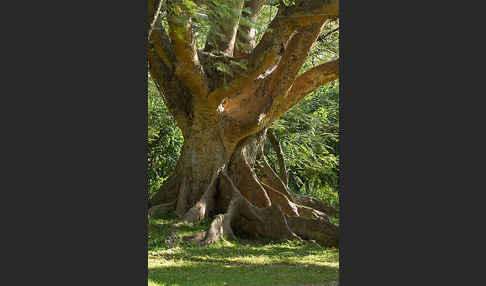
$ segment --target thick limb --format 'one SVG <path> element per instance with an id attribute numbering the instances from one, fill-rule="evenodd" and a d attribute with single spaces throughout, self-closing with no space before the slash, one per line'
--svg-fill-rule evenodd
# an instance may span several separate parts
<path id="1" fill-rule="evenodd" d="M 191 21 L 192 14 L 181 0 L 174 0 L 169 2 L 168 16 L 167 18 L 169 26 L 169 35 L 176 59 L 175 68 L 175 72 L 181 80 L 183 80 L 190 90 L 193 95 L 202 97 L 206 95 L 208 91 L 207 80 L 199 60 L 195 39 L 192 32 Z"/>
<path id="2" fill-rule="evenodd" d="M 193 115 L 193 104 L 192 97 L 189 90 L 177 76 L 170 69 L 159 56 L 155 50 L 149 48 L 148 52 L 149 66 L 150 74 L 155 83 L 160 89 L 167 107 L 177 122 L 183 132 L 186 130 Z"/>

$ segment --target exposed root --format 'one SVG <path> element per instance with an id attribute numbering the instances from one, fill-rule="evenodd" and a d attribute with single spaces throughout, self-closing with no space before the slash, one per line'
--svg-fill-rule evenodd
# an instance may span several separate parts
<path id="1" fill-rule="evenodd" d="M 190 177 L 185 178 L 183 171 L 168 184 L 171 188 L 168 194 L 158 195 L 164 199 L 171 198 L 150 209 L 150 215 L 166 212 L 175 208 L 178 215 L 182 218 L 179 224 L 189 224 L 205 219 L 212 210 L 221 213 L 213 219 L 207 231 L 182 238 L 187 241 L 191 241 L 197 245 L 205 245 L 222 240 L 235 240 L 240 236 L 253 239 L 267 238 L 278 240 L 292 239 L 316 241 L 329 246 L 338 246 L 339 234 L 337 227 L 330 222 L 329 215 L 333 216 L 338 214 L 337 210 L 317 199 L 292 193 L 287 186 L 275 172 L 269 164 L 263 152 L 264 132 L 245 139 L 237 148 L 227 165 L 215 170 L 208 185 L 192 182 Z M 263 158 L 263 165 L 257 165 L 257 155 Z"/>
<path id="2" fill-rule="evenodd" d="M 304 239 L 317 241 L 325 245 L 336 247 L 338 247 L 339 241 L 339 234 L 338 227 L 328 221 L 324 219 L 320 218 L 311 219 L 302 217 L 296 217 L 286 216 L 287 221 L 291 229 L 298 235 Z"/>
<path id="3" fill-rule="evenodd" d="M 207 216 L 209 212 L 213 210 L 215 206 L 215 202 L 214 198 L 216 190 L 217 190 L 216 186 L 216 182 L 218 177 L 220 173 L 220 170 L 217 170 L 213 175 L 207 189 L 197 203 L 190 209 L 185 213 L 183 220 L 185 222 L 192 223 L 196 221 L 199 221 L 203 219 Z"/>
<path id="4" fill-rule="evenodd" d="M 231 214 L 226 214 L 224 215 L 220 214 L 213 220 L 208 230 L 204 239 L 200 244 L 205 245 L 216 242 L 220 240 L 235 240 L 237 239 L 232 230 L 231 225 L 231 218 L 232 220 Z"/>
<path id="5" fill-rule="evenodd" d="M 306 218 L 321 218 L 329 221 L 328 215 L 322 211 L 322 206 L 326 205 L 318 200 L 308 197 L 302 196 L 301 201 L 308 202 L 321 207 L 320 211 L 306 205 L 299 204 L 300 201 L 295 200 L 296 195 L 291 193 L 288 188 L 272 169 L 268 163 L 268 162 L 261 148 L 260 155 L 263 159 L 263 168 L 265 176 L 262 178 L 260 183 L 264 186 L 271 200 L 272 204 L 279 204 L 286 214 L 290 216 L 302 216 Z"/>
<path id="6" fill-rule="evenodd" d="M 234 174 L 234 176 L 231 176 L 235 184 L 239 186 L 239 189 L 241 193 L 245 198 L 258 207 L 268 207 L 271 205 L 271 201 L 267 193 L 263 187 L 260 183 L 256 174 L 247 159 L 247 150 L 243 149 L 233 155 L 234 156 L 230 168 L 229 167 L 230 174 Z"/>
<path id="7" fill-rule="evenodd" d="M 294 201 L 298 204 L 309 207 L 324 213 L 330 216 L 336 216 L 339 214 L 338 210 L 322 201 L 309 196 L 294 194 Z"/>
<path id="8" fill-rule="evenodd" d="M 320 218 L 330 221 L 328 216 L 327 214 L 317 210 L 309 207 L 296 204 L 295 204 L 298 209 L 299 216 L 306 218 Z"/>
<path id="9" fill-rule="evenodd" d="M 267 238 L 279 240 L 284 239 L 300 239 L 291 229 L 287 223 L 285 215 L 279 205 L 275 204 L 268 208 L 257 208 L 247 202 L 246 204 L 242 204 L 241 208 L 239 212 L 239 216 L 235 217 L 235 225 L 242 230 L 248 235 L 254 238 Z"/>
<path id="10" fill-rule="evenodd" d="M 267 208 L 258 208 L 248 201 L 240 192 L 226 172 L 223 171 L 222 175 L 231 187 L 232 198 L 227 211 L 224 215 L 218 215 L 212 222 L 208 231 L 188 238 L 199 245 L 204 245 L 222 240 L 230 239 L 234 240 L 236 237 L 233 231 L 233 227 L 251 237 L 256 238 L 287 239 L 300 239 L 290 228 L 287 223 L 285 214 L 277 203 Z"/>
<path id="11" fill-rule="evenodd" d="M 182 179 L 179 190 L 178 195 L 176 209 L 176 214 L 180 217 L 182 217 L 186 211 L 188 207 L 188 200 L 187 202 L 188 195 L 188 191 L 189 191 L 186 185 L 186 178 L 185 175 Z"/>
<path id="12" fill-rule="evenodd" d="M 266 156 L 263 151 L 263 144 L 260 150 L 260 155 L 263 160 L 263 171 L 265 175 L 265 176 L 261 178 L 261 181 L 268 185 L 272 187 L 276 190 L 286 195 L 289 200 L 293 202 L 293 198 L 292 194 L 286 185 L 270 166 L 266 157 Z"/>
<path id="13" fill-rule="evenodd" d="M 175 209 L 176 202 L 175 200 L 173 201 L 168 203 L 160 204 L 154 206 L 148 209 L 148 215 L 152 217 L 156 217 L 161 216 Z"/>
<path id="14" fill-rule="evenodd" d="M 272 187 L 262 182 L 261 184 L 262 184 L 267 191 L 268 194 L 272 202 L 272 206 L 274 204 L 278 204 L 287 215 L 296 216 L 300 215 L 299 214 L 298 208 L 295 204 L 290 201 L 288 197 L 276 190 Z"/>
<path id="15" fill-rule="evenodd" d="M 263 169 L 265 176 L 260 179 L 263 186 L 265 186 L 268 192 L 268 186 L 272 187 L 274 191 L 280 192 L 286 197 L 288 201 L 280 199 L 276 201 L 279 202 L 285 211 L 288 207 L 283 206 L 285 204 L 291 204 L 288 202 L 294 203 L 299 208 L 299 214 L 309 218 L 312 217 L 317 217 L 338 216 L 338 210 L 322 201 L 309 196 L 291 193 L 287 186 L 274 171 L 269 165 L 266 157 L 263 152 L 263 147 L 260 152 L 260 155 L 263 159 Z M 286 211 L 287 215 L 292 215 L 292 213 Z M 273 204 L 274 200 L 275 199 L 271 198 Z"/>

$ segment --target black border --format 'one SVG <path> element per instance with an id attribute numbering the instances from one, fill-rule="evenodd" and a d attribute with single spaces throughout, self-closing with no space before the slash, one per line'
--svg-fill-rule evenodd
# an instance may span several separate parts
<path id="1" fill-rule="evenodd" d="M 97 1 L 51 6 L 44 4 L 34 7 L 8 10 L 26 12 L 9 29 L 25 22 L 6 43 L 13 43 L 14 51 L 4 54 L 11 59 L 9 77 L 3 80 L 3 98 L 15 102 L 1 105 L 5 117 L 2 141 L 8 144 L 1 161 L 9 167 L 2 178 L 3 206 L 11 207 L 7 227 L 2 229 L 9 242 L 5 243 L 11 252 L 3 254 L 10 266 L 4 275 L 11 275 L 14 282 L 1 285 L 44 283 L 56 285 L 147 285 L 146 142 L 147 138 L 146 1 Z M 472 52 L 450 35 L 466 35 L 475 25 L 451 25 L 452 15 L 470 14 L 444 4 L 404 2 L 341 1 L 340 38 L 340 145 L 341 154 L 340 187 L 340 272 L 341 286 L 366 285 L 473 285 L 465 271 L 467 259 L 457 254 L 468 253 L 463 247 L 470 245 L 471 230 L 483 227 L 481 221 L 474 227 L 473 216 L 460 216 L 481 202 L 464 193 L 467 189 L 479 193 L 485 188 L 472 185 L 467 162 L 459 159 L 478 156 L 453 134 L 482 134 L 483 125 L 474 130 L 463 131 L 475 120 L 463 121 L 476 105 L 462 98 L 468 95 L 480 97 L 483 89 L 469 87 L 471 71 L 463 63 L 476 63 L 476 59 L 451 61 L 454 55 L 469 56 Z"/>

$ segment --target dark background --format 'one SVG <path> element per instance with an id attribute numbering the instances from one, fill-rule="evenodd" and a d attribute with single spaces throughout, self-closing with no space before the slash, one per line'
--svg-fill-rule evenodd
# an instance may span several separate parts
<path id="1" fill-rule="evenodd" d="M 147 109 L 146 34 L 146 1 L 93 1 L 62 3 L 17 3 L 15 7 L 3 7 L 3 13 L 14 15 L 12 22 L 3 20 L 3 68 L 0 114 L 2 131 L 2 206 L 3 260 L 2 279 L 12 279 L 5 285 L 147 285 L 146 164 Z M 392 1 L 341 1 L 341 73 L 340 77 L 341 131 L 341 251 L 341 285 L 483 285 L 481 277 L 472 277 L 485 265 L 480 261 L 473 261 L 469 255 L 481 257 L 481 252 L 472 242 L 485 242 L 479 232 L 484 228 L 484 200 L 471 196 L 483 193 L 484 153 L 484 105 L 472 101 L 484 97 L 483 59 L 472 54 L 482 55 L 484 48 L 480 43 L 482 32 L 472 30 L 481 26 L 481 15 L 473 16 L 473 10 L 463 3 Z"/>

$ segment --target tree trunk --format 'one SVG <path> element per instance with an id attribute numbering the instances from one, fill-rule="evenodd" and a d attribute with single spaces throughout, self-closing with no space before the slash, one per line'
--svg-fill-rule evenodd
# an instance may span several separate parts
<path id="1" fill-rule="evenodd" d="M 180 158 L 174 173 L 151 200 L 149 214 L 158 215 L 174 210 L 184 222 L 191 223 L 201 220 L 213 212 L 220 215 L 216 216 L 209 230 L 189 239 L 194 239 L 200 244 L 206 244 L 222 239 L 236 239 L 237 235 L 253 238 L 290 239 L 312 239 L 331 246 L 338 246 L 338 229 L 329 220 L 324 208 L 320 209 L 310 205 L 304 205 L 305 200 L 299 199 L 297 204 L 296 196 L 291 194 L 287 187 L 267 163 L 263 150 L 263 145 L 266 138 L 266 129 L 241 140 L 232 151 L 225 148 L 219 129 L 218 116 L 204 116 L 194 120 L 189 130 L 182 130 L 185 138 Z"/>

